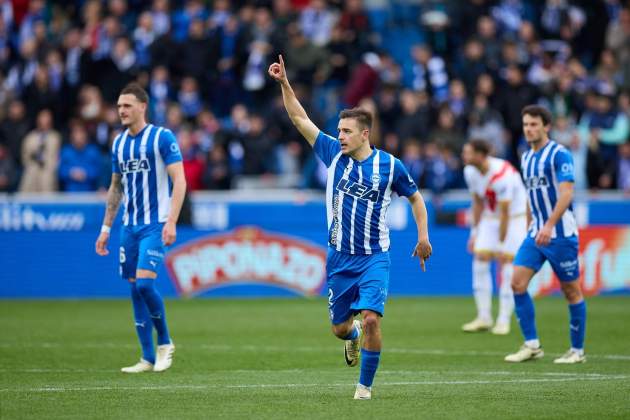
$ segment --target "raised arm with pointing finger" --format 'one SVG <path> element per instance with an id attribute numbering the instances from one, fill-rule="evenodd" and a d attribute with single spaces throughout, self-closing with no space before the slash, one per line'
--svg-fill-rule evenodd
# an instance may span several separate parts
<path id="1" fill-rule="evenodd" d="M 289 116 L 292 122 L 305 139 L 313 146 L 320 130 L 309 118 L 304 109 L 298 100 L 288 80 L 282 55 L 279 55 L 279 62 L 271 64 L 268 71 L 269 75 L 280 84 L 282 90 L 283 102 Z"/>

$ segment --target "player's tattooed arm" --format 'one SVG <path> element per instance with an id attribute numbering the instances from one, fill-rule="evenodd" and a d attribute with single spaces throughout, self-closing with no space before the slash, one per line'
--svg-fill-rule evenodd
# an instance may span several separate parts
<path id="1" fill-rule="evenodd" d="M 106 212 L 103 224 L 107 226 L 112 226 L 113 223 L 119 208 L 123 193 L 121 178 L 121 174 L 113 173 L 112 176 L 110 186 L 108 190 L 107 197 Z"/>

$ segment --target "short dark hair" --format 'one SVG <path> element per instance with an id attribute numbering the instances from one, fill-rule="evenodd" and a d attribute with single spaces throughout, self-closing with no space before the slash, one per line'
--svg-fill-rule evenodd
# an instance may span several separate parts
<path id="1" fill-rule="evenodd" d="M 491 150 L 492 149 L 490 144 L 486 141 L 481 139 L 476 138 L 468 141 L 467 144 L 476 152 L 483 154 L 484 156 L 488 156 L 490 154 Z"/>
<path id="2" fill-rule="evenodd" d="M 370 112 L 362 108 L 354 107 L 356 108 L 342 110 L 339 114 L 339 119 L 352 118 L 356 120 L 360 127 L 370 130 L 372 126 L 372 122 L 373 118 Z"/>
<path id="3" fill-rule="evenodd" d="M 148 104 L 149 100 L 148 94 L 144 88 L 139 84 L 134 82 L 128 84 L 124 87 L 120 93 L 120 95 L 129 94 L 134 95 L 138 101 Z"/>
<path id="4" fill-rule="evenodd" d="M 541 117 L 544 126 L 551 124 L 552 120 L 552 116 L 549 110 L 542 106 L 538 105 L 526 105 L 521 112 L 521 116 L 529 115 L 533 117 Z"/>

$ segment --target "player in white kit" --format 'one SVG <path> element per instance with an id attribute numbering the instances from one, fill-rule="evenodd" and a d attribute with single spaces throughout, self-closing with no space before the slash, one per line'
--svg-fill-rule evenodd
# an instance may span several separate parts
<path id="1" fill-rule="evenodd" d="M 527 232 L 527 204 L 526 191 L 519 173 L 509 162 L 490 155 L 490 146 L 486 141 L 474 139 L 463 146 L 462 158 L 465 164 L 464 175 L 468 188 L 472 195 L 472 225 L 468 248 L 474 255 L 473 264 L 473 292 L 478 314 L 474 320 L 461 326 L 464 332 L 484 331 L 492 328 L 492 334 L 504 335 L 510 333 L 510 321 L 514 306 L 511 284 L 513 269 L 512 261 Z M 493 284 L 490 264 L 493 259 L 501 264 L 500 274 L 501 282 L 499 294 L 499 313 L 494 327 L 491 313 Z"/>

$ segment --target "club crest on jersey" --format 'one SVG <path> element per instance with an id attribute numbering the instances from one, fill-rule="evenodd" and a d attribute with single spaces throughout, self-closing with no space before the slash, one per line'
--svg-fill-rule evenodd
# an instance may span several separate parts
<path id="1" fill-rule="evenodd" d="M 371 180 L 373 184 L 377 185 L 379 184 L 381 180 L 381 176 L 378 174 L 374 174 L 371 176 Z"/>
<path id="2" fill-rule="evenodd" d="M 549 182 L 546 176 L 534 176 L 530 177 L 525 180 L 525 184 L 528 189 L 533 189 L 544 188 L 549 186 Z"/>
<path id="3" fill-rule="evenodd" d="M 373 189 L 362 184 L 356 182 L 352 182 L 347 179 L 342 178 L 337 185 L 337 189 L 342 192 L 364 200 L 372 201 L 373 202 L 377 202 L 379 197 L 379 190 Z"/>
<path id="4" fill-rule="evenodd" d="M 150 170 L 150 165 L 148 159 L 133 159 L 129 160 L 120 162 L 119 166 L 122 173 L 137 172 L 146 171 Z"/>

